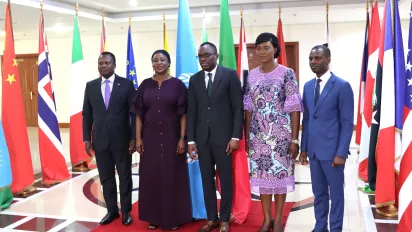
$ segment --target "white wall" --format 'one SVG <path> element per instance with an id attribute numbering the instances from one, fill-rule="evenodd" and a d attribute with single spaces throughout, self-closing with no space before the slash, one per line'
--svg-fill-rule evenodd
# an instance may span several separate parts
<path id="1" fill-rule="evenodd" d="M 332 53 L 332 60 L 331 69 L 337 75 L 349 81 L 353 89 L 357 103 L 364 36 L 364 22 L 344 23 L 330 24 L 330 46 Z M 70 96 L 71 58 L 72 39 L 70 32 L 68 37 L 62 38 L 48 38 L 57 106 L 59 122 L 69 122 L 70 114 L 69 106 Z M 285 41 L 299 41 L 299 56 L 300 79 L 301 83 L 300 88 L 302 92 L 304 82 L 314 77 L 308 65 L 308 56 L 311 48 L 315 45 L 324 43 L 324 24 L 312 24 L 308 25 L 283 25 Z M 163 48 L 162 31 L 158 32 L 136 33 L 132 34 L 137 73 L 139 82 L 153 74 L 150 58 L 153 51 Z M 97 60 L 100 48 L 100 36 L 82 36 L 82 43 L 86 69 L 85 79 L 90 80 L 98 77 L 97 66 Z M 117 59 L 117 66 L 116 73 L 125 77 L 126 51 L 127 34 L 111 34 L 109 30 L 108 38 L 109 50 L 115 54 Z M 16 40 L 15 45 L 16 54 L 38 53 L 38 40 Z M 259 34 L 266 31 L 276 33 L 276 24 L 269 27 L 246 27 L 246 38 L 248 43 L 252 43 Z M 172 59 L 172 75 L 175 69 L 176 31 L 168 31 L 170 52 Z M 214 42 L 217 46 L 219 42 L 219 29 L 208 29 L 209 41 Z M 407 50 L 406 41 L 407 43 L 409 22 L 403 19 L 402 23 L 405 52 Z M 194 31 L 197 45 L 201 43 L 201 30 Z M 234 38 L 235 43 L 238 43 L 239 28 L 233 28 Z M 83 90 L 79 90 L 78 94 L 83 94 Z M 357 104 L 354 109 L 356 114 Z M 0 44 L 5 43 L 0 40 Z"/>

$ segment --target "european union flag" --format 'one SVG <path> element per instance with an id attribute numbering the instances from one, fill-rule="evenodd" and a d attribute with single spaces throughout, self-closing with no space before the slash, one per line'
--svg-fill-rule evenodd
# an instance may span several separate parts
<path id="1" fill-rule="evenodd" d="M 187 0 L 179 0 L 178 19 L 177 35 L 176 66 L 176 76 L 188 87 L 190 78 L 194 73 L 198 72 L 198 66 L 196 56 L 196 50 L 189 7 Z M 207 218 L 201 177 L 199 164 L 199 160 L 191 160 L 187 153 L 187 159 L 189 176 L 192 211 L 192 218 L 201 219 Z"/>
<path id="2" fill-rule="evenodd" d="M 126 77 L 131 80 L 132 80 L 136 89 L 138 88 L 138 84 L 137 80 L 136 69 L 135 65 L 133 48 L 131 34 L 131 25 L 129 25 L 128 33 L 127 52 L 127 61 L 126 65 L 127 65 L 126 73 Z"/>

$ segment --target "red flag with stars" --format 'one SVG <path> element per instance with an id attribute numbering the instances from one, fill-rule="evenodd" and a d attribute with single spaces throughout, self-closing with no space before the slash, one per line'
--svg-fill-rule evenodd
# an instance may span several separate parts
<path id="1" fill-rule="evenodd" d="M 12 183 L 11 187 L 13 194 L 18 194 L 24 191 L 34 183 L 34 175 L 29 144 L 27 129 L 20 85 L 20 81 L 14 47 L 14 40 L 13 36 L 10 3 L 9 1 L 6 8 L 5 25 L 5 48 L 2 61 L 2 120 L 5 137 L 9 152 L 12 172 Z"/>

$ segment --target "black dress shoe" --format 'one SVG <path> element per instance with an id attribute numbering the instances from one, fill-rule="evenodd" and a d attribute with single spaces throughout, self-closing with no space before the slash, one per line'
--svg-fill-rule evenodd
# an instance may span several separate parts
<path id="1" fill-rule="evenodd" d="M 109 224 L 110 223 L 115 219 L 119 218 L 120 216 L 120 215 L 118 212 L 117 214 L 111 213 L 107 213 L 105 217 L 101 220 L 100 224 L 103 225 Z"/>
<path id="2" fill-rule="evenodd" d="M 130 216 L 130 212 L 123 212 L 122 215 L 122 224 L 125 225 L 130 225 L 132 222 L 132 217 Z"/>

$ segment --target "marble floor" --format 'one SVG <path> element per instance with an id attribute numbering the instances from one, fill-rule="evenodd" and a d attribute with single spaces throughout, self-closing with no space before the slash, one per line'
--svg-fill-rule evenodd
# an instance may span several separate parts
<path id="1" fill-rule="evenodd" d="M 15 198 L 10 208 L 0 213 L 0 231 L 89 231 L 97 227 L 99 222 L 106 212 L 97 170 L 93 170 L 86 172 L 72 172 L 70 167 L 71 179 L 52 187 L 41 184 L 41 174 L 40 159 L 38 153 L 38 147 L 37 128 L 28 128 L 31 147 L 33 165 L 36 175 L 36 191 L 31 195 L 19 198 Z M 348 160 L 345 171 L 345 210 L 343 231 L 364 232 L 396 232 L 397 219 L 390 220 L 376 216 L 374 205 L 374 195 L 369 196 L 356 189 L 364 184 L 357 178 L 357 146 L 352 143 L 351 148 L 352 154 Z M 295 232 L 312 231 L 315 223 L 309 166 L 296 165 L 296 190 L 287 196 L 287 201 L 295 203 L 287 221 L 285 232 Z M 69 145 L 69 134 L 68 129 L 61 129 L 65 158 L 70 168 Z M 139 158 L 138 154 L 134 154 L 132 172 L 137 175 L 133 175 L 134 189 L 138 189 L 138 169 Z M 132 193 L 134 203 L 138 200 L 138 190 Z"/>

